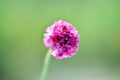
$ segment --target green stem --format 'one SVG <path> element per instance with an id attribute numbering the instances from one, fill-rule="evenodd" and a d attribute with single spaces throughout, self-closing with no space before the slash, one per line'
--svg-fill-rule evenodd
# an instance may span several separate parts
<path id="1" fill-rule="evenodd" d="M 50 51 L 49 49 L 45 56 L 43 66 L 42 72 L 40 78 L 40 80 L 45 80 L 45 79 L 49 65 L 51 56 L 50 55 Z"/>

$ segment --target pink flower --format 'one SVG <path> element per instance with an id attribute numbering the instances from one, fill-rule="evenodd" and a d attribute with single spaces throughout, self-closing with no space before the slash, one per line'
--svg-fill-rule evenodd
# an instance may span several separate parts
<path id="1" fill-rule="evenodd" d="M 44 34 L 44 42 L 45 46 L 51 49 L 51 55 L 52 55 L 57 59 L 62 59 L 70 57 L 76 54 L 77 49 L 78 51 L 78 46 L 80 41 L 79 38 L 80 36 L 77 31 L 73 25 L 65 21 L 61 20 L 60 20 L 56 22 L 52 25 L 46 29 L 46 32 L 48 33 Z"/>

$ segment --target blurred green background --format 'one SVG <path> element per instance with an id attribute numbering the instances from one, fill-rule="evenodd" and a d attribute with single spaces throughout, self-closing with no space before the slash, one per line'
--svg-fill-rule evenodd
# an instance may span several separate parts
<path id="1" fill-rule="evenodd" d="M 76 27 L 78 31 L 81 36 L 80 41 L 81 39 L 81 42 L 79 46 L 80 47 L 77 53 L 74 57 L 62 60 L 56 60 L 56 59 L 52 57 L 49 69 L 47 76 L 47 80 L 120 80 L 120 1 L 118 0 L 0 0 L 0 80 L 39 80 L 40 73 L 42 69 L 42 65 L 45 54 L 46 53 L 48 49 L 44 46 L 43 41 L 43 34 L 45 34 L 45 31 L 46 27 L 51 25 L 54 21 L 59 20 L 59 19 L 68 21 Z"/>

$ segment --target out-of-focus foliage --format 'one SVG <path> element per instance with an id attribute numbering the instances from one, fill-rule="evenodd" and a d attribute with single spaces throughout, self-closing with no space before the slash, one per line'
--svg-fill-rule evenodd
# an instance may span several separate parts
<path id="1" fill-rule="evenodd" d="M 49 70 L 47 77 L 47 80 L 83 80 L 118 80 L 120 79 L 119 74 L 120 76 L 120 1 L 118 0 L 0 0 L 0 80 L 39 80 L 39 77 L 42 66 L 44 56 L 48 49 L 44 46 L 43 41 L 43 35 L 45 32 L 46 27 L 50 25 L 55 21 L 60 19 L 65 20 L 69 22 L 75 26 L 79 32 L 81 36 L 81 42 L 79 50 L 75 56 L 71 58 L 67 59 L 61 60 L 60 61 L 53 58 L 52 58 Z"/>

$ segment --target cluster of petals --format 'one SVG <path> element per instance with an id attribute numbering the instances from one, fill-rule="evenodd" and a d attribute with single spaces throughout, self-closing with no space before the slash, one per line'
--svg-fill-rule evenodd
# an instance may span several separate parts
<path id="1" fill-rule="evenodd" d="M 77 50 L 78 50 L 78 46 L 80 41 L 79 39 L 80 35 L 79 36 L 78 32 L 75 27 L 71 24 L 67 22 L 62 20 L 60 20 L 56 21 L 53 25 L 49 26 L 46 30 L 46 34 L 44 34 L 44 43 L 46 47 L 50 48 L 51 52 L 50 51 L 51 55 L 52 55 L 57 59 L 62 59 L 70 57 L 76 54 Z"/>

